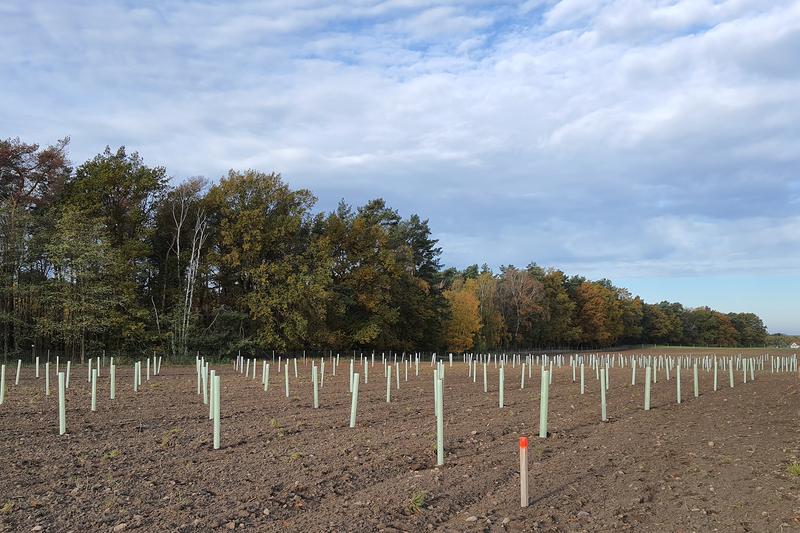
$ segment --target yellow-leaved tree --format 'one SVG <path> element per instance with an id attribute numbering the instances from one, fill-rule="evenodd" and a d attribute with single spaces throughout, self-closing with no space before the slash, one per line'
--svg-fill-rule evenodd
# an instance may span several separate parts
<path id="1" fill-rule="evenodd" d="M 452 288 L 443 293 L 449 305 L 450 311 L 450 317 L 445 324 L 445 338 L 449 350 L 458 352 L 462 352 L 471 349 L 473 345 L 475 334 L 479 331 L 481 326 L 479 310 L 479 300 L 476 293 L 476 283 L 474 279 L 469 279 L 465 283 L 456 282 Z"/>

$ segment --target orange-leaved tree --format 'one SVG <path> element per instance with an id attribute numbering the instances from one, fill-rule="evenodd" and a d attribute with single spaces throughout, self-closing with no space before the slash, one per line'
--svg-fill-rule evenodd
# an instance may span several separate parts
<path id="1" fill-rule="evenodd" d="M 465 282 L 457 282 L 451 289 L 443 292 L 450 308 L 450 316 L 445 323 L 445 339 L 449 350 L 453 351 L 462 352 L 472 348 L 475 335 L 480 330 L 481 324 L 479 310 L 479 300 L 476 293 L 477 286 L 474 279 L 470 279 Z"/>

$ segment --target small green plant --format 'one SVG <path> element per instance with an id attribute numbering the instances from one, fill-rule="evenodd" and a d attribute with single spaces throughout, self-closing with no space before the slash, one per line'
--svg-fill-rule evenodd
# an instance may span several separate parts
<path id="1" fill-rule="evenodd" d="M 102 456 L 102 460 L 105 461 L 109 461 L 117 458 L 121 455 L 119 451 L 115 449 L 108 452 Z"/>
<path id="2" fill-rule="evenodd" d="M 414 514 L 421 512 L 425 505 L 426 500 L 426 496 L 427 496 L 425 492 L 418 492 L 413 495 L 410 500 L 408 507 L 409 511 Z"/>
<path id="3" fill-rule="evenodd" d="M 533 447 L 530 447 L 531 456 L 536 459 L 541 460 L 544 456 L 545 455 L 545 451 L 544 447 L 535 446 L 531 446 Z"/>
<path id="4" fill-rule="evenodd" d="M 162 434 L 161 448 L 167 448 L 170 444 L 172 440 L 172 437 L 182 432 L 182 430 L 178 428 L 172 428 Z"/>
<path id="5" fill-rule="evenodd" d="M 293 462 L 296 461 L 302 457 L 302 454 L 299 452 L 294 452 L 290 455 L 289 459 Z"/>
<path id="6" fill-rule="evenodd" d="M 9 500 L 1 507 L 0 508 L 0 514 L 6 515 L 11 513 L 13 510 L 14 505 L 13 501 Z"/>
<path id="7" fill-rule="evenodd" d="M 794 461 L 792 463 L 787 466 L 787 473 L 792 476 L 795 477 L 799 477 L 800 475 L 800 462 Z"/>
<path id="8" fill-rule="evenodd" d="M 284 437 L 285 433 L 282 428 L 279 422 L 274 418 L 273 417 L 270 421 L 270 426 L 274 429 L 278 429 L 277 436 L 280 438 Z"/>

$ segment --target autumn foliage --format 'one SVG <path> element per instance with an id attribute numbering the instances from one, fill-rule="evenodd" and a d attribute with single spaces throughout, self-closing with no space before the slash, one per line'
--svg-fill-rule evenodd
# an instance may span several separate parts
<path id="1" fill-rule="evenodd" d="M 312 191 L 290 187 L 279 174 L 235 169 L 214 183 L 201 178 L 169 181 L 164 166 L 147 166 L 138 154 L 110 148 L 74 168 L 67 158 L 68 139 L 46 148 L 9 138 L 0 142 L 0 340 L 4 357 L 27 352 L 33 342 L 42 349 L 82 355 L 104 349 L 110 351 L 159 351 L 179 358 L 200 351 L 223 355 L 242 351 L 303 349 L 484 350 L 523 348 L 605 347 L 620 344 L 657 343 L 715 345 L 758 345 L 764 343 L 765 327 L 753 313 L 721 313 L 705 307 L 689 309 L 672 302 L 647 303 L 607 280 L 594 281 L 532 264 L 522 269 L 508 264 L 494 271 L 487 266 L 442 269 L 441 250 L 426 220 L 414 214 L 405 218 L 379 198 L 356 207 L 343 202 L 329 212 L 318 211 Z"/>
<path id="2" fill-rule="evenodd" d="M 450 289 L 445 291 L 444 295 L 449 307 L 450 317 L 444 322 L 444 332 L 446 345 L 449 350 L 459 352 L 470 350 L 474 344 L 474 338 L 480 328 L 479 300 L 476 294 L 476 281 L 471 279 L 456 284 Z"/>

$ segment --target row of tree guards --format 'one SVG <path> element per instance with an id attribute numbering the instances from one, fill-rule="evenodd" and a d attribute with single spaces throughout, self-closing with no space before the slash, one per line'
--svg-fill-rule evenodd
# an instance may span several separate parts
<path id="1" fill-rule="evenodd" d="M 719 389 L 719 370 L 727 371 L 729 387 L 734 387 L 734 369 L 742 372 L 742 381 L 753 380 L 757 369 L 764 370 L 768 358 L 772 372 L 792 372 L 797 370 L 797 355 L 778 357 L 761 356 L 753 358 L 737 357 L 722 358 L 707 356 L 700 358 L 689 356 L 634 356 L 589 354 L 570 356 L 569 363 L 572 370 L 572 382 L 576 381 L 577 369 L 580 369 L 580 394 L 585 394 L 585 365 L 590 364 L 600 382 L 601 420 L 607 421 L 606 395 L 610 385 L 610 369 L 616 366 L 623 368 L 627 365 L 631 367 L 631 384 L 636 385 L 637 367 L 645 366 L 644 409 L 650 410 L 651 382 L 657 383 L 660 370 L 669 382 L 674 368 L 677 404 L 682 402 L 681 369 L 692 366 L 693 396 L 699 397 L 698 373 L 700 368 L 713 373 L 713 390 Z M 511 367 L 522 366 L 520 388 L 525 389 L 525 376 L 532 377 L 533 366 L 541 366 L 540 409 L 539 436 L 547 437 L 547 408 L 554 363 L 560 368 L 564 363 L 564 356 L 558 355 L 552 357 L 527 355 L 523 362 L 521 354 L 505 355 L 463 354 L 463 358 L 473 382 L 477 382 L 477 366 L 481 363 L 483 370 L 483 390 L 488 393 L 487 368 L 492 364 L 499 369 L 499 407 L 504 408 L 505 368 L 510 363 Z M 393 364 L 383 353 L 381 357 L 386 384 L 386 401 L 390 404 L 393 366 L 396 388 L 400 389 L 401 367 L 408 382 L 409 367 L 413 364 L 415 377 L 419 375 L 420 354 L 395 356 Z M 360 355 L 361 373 L 354 372 L 356 357 L 350 358 L 349 389 L 352 395 L 351 426 L 355 427 L 358 384 L 363 374 L 364 382 L 368 383 L 369 367 L 374 365 L 376 356 L 373 352 L 368 365 L 366 356 Z M 214 378 L 219 379 L 212 370 L 209 378 L 207 361 L 197 356 L 197 393 L 203 395 L 204 403 L 212 402 L 215 386 Z M 442 415 L 444 366 L 434 353 L 429 361 L 434 368 L 434 397 L 437 419 Z M 101 367 L 105 367 L 105 356 L 87 360 L 87 380 L 92 386 L 92 410 L 96 410 L 97 382 Z M 316 361 L 312 361 L 313 408 L 319 408 L 319 387 L 324 386 L 325 370 L 325 358 L 321 357 L 318 368 Z M 247 376 L 256 377 L 258 360 L 238 356 L 234 362 L 234 368 Z M 283 368 L 286 398 L 290 395 L 289 363 L 278 356 L 278 373 Z M 116 365 L 112 356 L 109 371 L 110 400 L 116 397 Z M 64 374 L 64 388 L 69 389 L 72 361 L 67 361 L 65 372 L 60 372 L 60 361 L 56 356 L 55 374 Z M 270 364 L 262 359 L 262 382 L 265 393 L 269 388 Z M 142 383 L 142 361 L 134 363 L 134 393 Z M 0 368 L 0 406 L 4 401 L 6 389 L 6 364 Z M 45 395 L 50 396 L 50 362 L 44 365 Z M 330 354 L 329 361 L 334 377 L 341 356 Z M 154 355 L 152 361 L 154 375 L 160 372 L 161 358 Z M 19 383 L 23 360 L 18 360 L 15 384 Z M 151 359 L 145 361 L 147 381 L 151 375 Z M 35 377 L 40 378 L 40 365 L 37 357 L 34 365 Z M 297 358 L 292 358 L 293 374 L 298 377 Z M 449 366 L 453 366 L 453 354 L 448 354 Z M 208 414 L 213 420 L 213 402 Z"/>
<path id="2" fill-rule="evenodd" d="M 90 411 L 95 412 L 97 408 L 98 398 L 98 379 L 101 374 L 101 369 L 108 366 L 109 386 L 109 400 L 116 400 L 116 372 L 117 366 L 114 357 L 110 357 L 107 366 L 105 355 L 87 360 L 87 381 L 90 385 Z M 64 371 L 61 371 L 59 358 L 55 357 L 54 373 L 57 377 L 58 415 L 59 435 L 63 435 L 67 432 L 66 419 L 66 392 L 69 388 L 72 366 L 71 361 L 67 361 Z M 133 390 L 137 393 L 142 384 L 142 361 L 136 361 L 133 366 Z M 6 365 L 0 365 L 0 405 L 4 404 L 6 392 Z M 50 376 L 51 372 L 51 362 L 44 362 L 44 386 L 45 396 L 51 396 Z M 161 357 L 153 356 L 152 361 L 153 376 L 160 374 L 161 368 Z M 23 366 L 21 358 L 16 365 L 15 387 L 19 384 Z M 33 367 L 35 379 L 41 379 L 40 363 L 37 356 Z M 149 357 L 146 361 L 146 380 L 149 381 L 151 377 L 151 361 Z"/>
<path id="3" fill-rule="evenodd" d="M 682 372 L 687 369 L 691 371 L 693 397 L 699 397 L 699 371 L 713 373 L 713 391 L 720 389 L 720 375 L 727 375 L 728 387 L 735 387 L 735 374 L 740 374 L 742 383 L 754 380 L 757 372 L 765 372 L 768 363 L 772 373 L 797 372 L 797 355 L 783 356 L 732 357 L 600 354 L 542 356 L 515 354 L 463 354 L 461 358 L 473 383 L 477 383 L 480 365 L 482 372 L 483 393 L 488 393 L 488 368 L 497 369 L 499 408 L 504 408 L 506 368 L 520 368 L 520 389 L 525 389 L 527 377 L 529 383 L 537 366 L 540 370 L 539 419 L 539 438 L 548 438 L 548 404 L 555 369 L 568 365 L 571 369 L 572 383 L 580 383 L 579 394 L 585 394 L 586 368 L 590 367 L 600 385 L 600 419 L 608 421 L 606 398 L 611 386 L 610 369 L 630 367 L 632 387 L 637 384 L 637 371 L 644 367 L 644 410 L 651 409 L 651 384 L 657 383 L 660 375 L 668 381 L 675 379 L 676 403 L 682 403 Z M 219 449 L 221 445 L 220 397 L 221 383 L 219 373 L 199 354 L 196 358 L 197 393 L 208 407 L 208 419 L 212 421 L 213 449 Z M 436 431 L 436 462 L 438 467 L 445 464 L 444 435 L 444 386 L 447 367 L 454 367 L 453 354 L 448 355 L 447 362 L 433 353 L 427 362 L 433 369 L 434 411 Z M 420 354 L 396 354 L 388 356 L 384 352 L 379 361 L 386 383 L 386 403 L 392 403 L 392 388 L 401 389 L 401 373 L 407 383 L 410 371 L 417 377 L 422 359 Z M 351 396 L 349 427 L 356 428 L 359 384 L 368 383 L 370 370 L 375 364 L 375 352 L 369 356 L 349 357 L 349 392 Z M 330 355 L 311 359 L 312 408 L 320 408 L 319 391 L 324 385 L 327 364 L 330 374 L 335 377 L 341 355 Z M 246 378 L 256 380 L 259 368 L 264 392 L 269 392 L 271 362 L 239 355 L 233 362 L 234 370 Z M 69 387 L 72 366 L 69 360 L 63 372 L 57 357 L 54 364 L 58 382 L 58 404 L 59 434 L 66 434 L 66 413 L 65 392 Z M 133 364 L 133 389 L 136 393 L 142 385 L 143 367 L 146 381 L 161 372 L 161 357 L 154 356 Z M 97 409 L 97 385 L 102 369 L 107 367 L 105 357 L 87 360 L 87 380 L 91 387 L 91 412 Z M 290 398 L 290 372 L 296 380 L 299 376 L 297 357 L 287 359 L 277 356 L 277 373 L 284 375 L 284 395 Z M 521 475 L 521 504 L 527 507 L 527 437 L 519 440 Z M 116 399 L 116 364 L 112 356 L 108 365 L 109 399 Z M 6 392 L 6 364 L 0 367 L 0 405 L 4 403 Z M 44 394 L 50 396 L 51 364 L 47 361 L 44 365 Z M 18 359 L 14 384 L 18 386 L 23 365 Z M 36 379 L 41 377 L 39 360 L 33 367 Z"/>
<path id="4" fill-rule="evenodd" d="M 772 372 L 797 372 L 797 355 L 782 357 L 761 356 L 749 358 L 739 356 L 726 358 L 682 356 L 635 356 L 589 354 L 569 356 L 573 384 L 580 369 L 580 395 L 585 394 L 585 370 L 588 363 L 600 384 L 601 421 L 608 421 L 606 396 L 610 386 L 610 369 L 631 366 L 631 385 L 636 386 L 637 367 L 645 367 L 644 410 L 650 410 L 651 383 L 657 383 L 660 370 L 670 380 L 674 372 L 677 396 L 677 403 L 681 403 L 681 369 L 688 366 L 692 367 L 694 396 L 699 397 L 699 367 L 714 374 L 714 391 L 719 389 L 718 376 L 720 368 L 728 370 L 729 386 L 734 387 L 734 368 L 741 370 L 743 383 L 755 379 L 756 369 L 763 370 L 769 357 Z M 553 378 L 554 364 L 560 369 L 565 363 L 564 355 L 541 356 L 513 354 L 510 358 L 504 354 L 462 354 L 472 381 L 477 383 L 478 365 L 482 366 L 484 394 L 488 392 L 488 367 L 493 364 L 498 371 L 498 399 L 500 408 L 504 408 L 505 371 L 507 364 L 514 368 L 520 365 L 520 388 L 524 390 L 526 375 L 531 379 L 534 366 L 541 367 L 539 430 L 539 438 L 547 438 L 549 393 Z M 436 439 L 437 465 L 444 465 L 444 391 L 445 363 L 433 353 L 429 363 L 433 367 L 434 407 L 437 435 Z M 420 354 L 394 356 L 394 362 L 381 353 L 381 364 L 386 382 L 386 402 L 391 404 L 392 378 L 394 373 L 396 388 L 400 389 L 401 368 L 405 370 L 405 381 L 408 381 L 408 368 L 413 365 L 415 377 L 419 375 Z M 349 359 L 349 391 L 351 395 L 350 428 L 356 427 L 359 383 L 363 374 L 364 384 L 368 383 L 369 368 L 375 364 L 375 353 L 368 357 L 361 354 L 358 361 L 355 356 Z M 317 366 L 317 359 L 312 359 L 313 408 L 319 408 L 319 385 L 324 382 L 326 357 L 321 357 Z M 245 376 L 255 380 L 259 360 L 238 356 L 233 364 L 234 369 Z M 278 356 L 278 374 L 283 366 L 286 397 L 289 397 L 289 361 Z M 208 373 L 208 364 L 198 357 L 198 395 L 205 382 L 203 376 Z M 262 378 L 263 390 L 268 391 L 270 364 L 262 360 Z M 331 354 L 326 358 L 334 376 L 341 356 Z M 298 377 L 297 358 L 291 358 L 294 377 Z M 453 366 L 453 354 L 448 354 L 449 366 Z M 218 422 L 215 422 L 215 439 L 218 438 Z M 361 372 L 354 371 L 360 366 Z"/>

